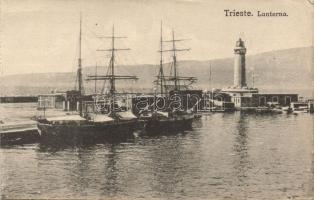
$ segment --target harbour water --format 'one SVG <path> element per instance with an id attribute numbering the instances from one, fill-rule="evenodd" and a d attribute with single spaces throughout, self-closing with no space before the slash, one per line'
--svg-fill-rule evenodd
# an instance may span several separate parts
<path id="1" fill-rule="evenodd" d="M 173 134 L 162 134 L 153 136 L 143 135 L 137 131 L 134 138 L 116 142 L 108 142 L 83 146 L 46 146 L 39 144 L 33 144 L 14 146 L 1 146 L 0 151 L 1 160 L 0 165 L 1 194 L 3 198 L 89 198 L 130 199 L 296 199 L 311 199 L 314 195 L 314 155 L 313 129 L 314 115 L 309 114 L 289 115 L 284 114 L 272 115 L 259 115 L 235 113 L 217 113 L 204 116 L 195 122 L 192 130 Z"/>

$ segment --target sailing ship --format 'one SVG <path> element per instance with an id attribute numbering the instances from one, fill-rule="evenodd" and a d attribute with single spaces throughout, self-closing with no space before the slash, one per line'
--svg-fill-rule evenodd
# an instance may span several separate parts
<path id="1" fill-rule="evenodd" d="M 160 55 L 160 59 L 159 72 L 157 77 L 156 84 L 160 88 L 160 92 L 157 97 L 157 88 L 154 89 L 154 101 L 152 105 L 153 109 L 149 111 L 147 110 L 143 110 L 140 116 L 140 120 L 145 121 L 145 130 L 148 132 L 164 132 L 184 130 L 192 127 L 192 123 L 195 117 L 193 111 L 186 108 L 182 108 L 176 109 L 169 106 L 171 101 L 170 94 L 174 96 L 179 95 L 182 86 L 179 81 L 188 81 L 192 83 L 196 81 L 196 77 L 184 77 L 178 75 L 177 64 L 177 51 L 187 51 L 190 49 L 180 49 L 176 48 L 176 42 L 182 41 L 184 39 L 175 39 L 174 31 L 172 31 L 172 40 L 163 40 L 162 29 L 162 23 L 161 26 L 160 49 L 159 51 Z M 165 76 L 163 66 L 163 52 L 172 52 L 172 71 L 173 75 Z M 165 109 L 159 110 L 157 109 L 158 99 L 165 98 L 168 103 Z M 170 42 L 172 43 L 172 49 L 166 50 L 163 49 L 163 43 Z M 171 84 L 166 84 L 170 82 Z"/>
<path id="2" fill-rule="evenodd" d="M 79 50 L 79 54 L 77 74 L 79 96 L 79 100 L 78 104 L 79 114 L 73 115 L 68 115 L 60 117 L 43 118 L 38 120 L 38 128 L 42 141 L 48 142 L 59 138 L 63 141 L 78 142 L 99 141 L 101 139 L 116 139 L 132 136 L 134 130 L 138 119 L 129 111 L 123 111 L 116 106 L 116 92 L 115 81 L 123 79 L 138 79 L 134 76 L 119 76 L 115 75 L 115 52 L 121 50 L 128 50 L 115 48 L 115 39 L 122 38 L 115 36 L 113 25 L 112 32 L 112 36 L 108 37 L 112 40 L 112 48 L 102 51 L 109 51 L 111 55 L 109 66 L 108 74 L 103 76 L 88 76 L 87 80 L 109 80 L 110 89 L 109 96 L 107 96 L 109 103 L 109 109 L 107 113 L 101 111 L 94 111 L 90 113 L 83 112 L 83 88 L 82 67 L 81 50 L 82 20 L 80 19 Z"/>

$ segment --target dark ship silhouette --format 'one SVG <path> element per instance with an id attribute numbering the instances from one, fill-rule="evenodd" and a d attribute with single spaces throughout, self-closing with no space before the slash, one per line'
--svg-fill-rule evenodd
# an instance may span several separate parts
<path id="1" fill-rule="evenodd" d="M 138 79 L 134 76 L 121 76 L 115 75 L 115 52 L 119 50 L 128 50 L 126 49 L 119 49 L 115 48 L 115 38 L 121 38 L 114 35 L 114 26 L 112 30 L 112 36 L 108 37 L 112 40 L 112 48 L 110 49 L 102 50 L 111 52 L 108 74 L 104 76 L 89 76 L 87 80 L 109 80 L 110 88 L 109 96 L 105 96 L 109 103 L 107 113 L 99 112 L 87 113 L 83 112 L 83 103 L 82 99 L 83 93 L 82 67 L 81 56 L 81 34 L 82 30 L 81 27 L 82 21 L 80 20 L 79 48 L 80 48 L 79 54 L 77 74 L 79 97 L 78 108 L 79 106 L 79 114 L 62 116 L 63 117 L 55 117 L 38 119 L 38 128 L 42 141 L 47 142 L 52 142 L 56 139 L 60 139 L 63 141 L 76 142 L 99 141 L 105 138 L 114 139 L 123 137 L 127 137 L 133 134 L 133 132 L 136 126 L 137 120 L 136 116 L 129 111 L 124 111 L 121 109 L 117 109 L 116 104 L 116 96 L 115 81 L 121 79 Z"/>

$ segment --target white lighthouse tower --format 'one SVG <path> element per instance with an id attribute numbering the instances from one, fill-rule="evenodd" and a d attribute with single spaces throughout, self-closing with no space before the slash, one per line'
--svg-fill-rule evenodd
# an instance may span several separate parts
<path id="1" fill-rule="evenodd" d="M 234 87 L 237 88 L 242 88 L 247 87 L 246 80 L 246 74 L 245 63 L 245 59 L 246 49 L 243 41 L 242 41 L 240 37 L 239 39 L 236 43 L 236 47 L 234 49 L 235 58 L 234 63 Z"/>
<path id="2" fill-rule="evenodd" d="M 241 38 L 239 38 L 236 43 L 236 45 L 234 49 L 235 58 L 234 59 L 234 82 L 233 86 L 226 88 L 223 89 L 222 92 L 227 93 L 231 97 L 231 101 L 234 102 L 236 108 L 239 109 L 252 106 L 253 102 L 252 95 L 258 93 L 258 89 L 256 88 L 249 88 L 246 82 L 246 60 L 245 56 L 246 52 L 246 48 L 244 42 Z"/>

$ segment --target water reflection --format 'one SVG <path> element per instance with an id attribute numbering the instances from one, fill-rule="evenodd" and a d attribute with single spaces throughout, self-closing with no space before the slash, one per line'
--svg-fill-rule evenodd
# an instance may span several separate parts
<path id="1" fill-rule="evenodd" d="M 185 134 L 194 129 L 192 128 L 194 127 L 189 127 L 187 128 L 180 129 L 166 130 L 154 130 L 150 131 L 144 130 L 145 129 L 139 131 L 139 135 L 143 137 L 151 137 L 168 136 L 172 136 L 180 134 L 184 135 Z M 198 125 L 199 127 L 199 123 L 195 125 Z"/>
<path id="2" fill-rule="evenodd" d="M 2 192 L 9 197 L 50 198 L 100 198 L 135 199 L 139 198 L 148 199 L 154 198 L 165 199 L 172 199 L 176 198 L 185 199 L 281 199 L 297 195 L 301 197 L 314 195 L 314 156 L 308 153 L 314 149 L 313 130 L 308 128 L 313 122 L 314 117 L 304 116 L 254 116 L 237 112 L 230 114 L 215 114 L 196 122 L 191 130 L 169 135 L 139 136 L 117 142 L 99 142 L 95 144 L 65 145 L 52 145 L 42 144 L 25 147 L 0 148 L 0 153 L 5 156 L 5 162 L 1 163 L 2 174 L 9 174 Z"/>
<path id="3" fill-rule="evenodd" d="M 119 171 L 117 167 L 118 157 L 116 150 L 116 146 L 114 143 L 113 145 L 109 145 L 108 149 L 109 151 L 107 155 L 107 158 L 103 164 L 104 166 L 103 171 L 104 177 L 102 177 L 103 181 L 103 185 L 101 188 L 102 193 L 103 191 L 103 195 L 107 195 L 112 196 L 116 194 L 117 192 L 121 190 L 120 187 L 121 187 L 118 181 Z"/>
<path id="4" fill-rule="evenodd" d="M 203 120 L 201 118 L 197 118 L 193 121 L 192 126 L 192 128 L 201 128 L 203 125 Z M 203 117 L 205 117 L 204 115 Z"/>
<path id="5" fill-rule="evenodd" d="M 249 160 L 250 160 L 248 152 L 248 119 L 246 114 L 238 112 L 239 116 L 236 116 L 239 118 L 237 124 L 237 128 L 235 134 L 236 134 L 235 138 L 235 142 L 233 146 L 234 151 L 236 156 L 234 162 L 234 167 L 236 170 L 237 177 L 239 178 L 239 182 L 243 183 L 244 179 L 247 177 L 246 172 L 249 166 Z"/>
<path id="6" fill-rule="evenodd" d="M 184 167 L 182 164 L 183 155 L 182 142 L 182 138 L 179 136 L 173 136 L 168 142 L 164 142 L 160 146 L 156 146 L 153 151 L 151 151 L 153 179 L 155 181 L 151 183 L 151 188 L 159 194 L 164 195 L 168 194 L 167 196 L 175 193 L 176 192 L 181 192 L 182 188 L 182 168 Z"/>
<path id="7" fill-rule="evenodd" d="M 94 141 L 96 140 L 83 142 L 78 143 L 74 141 L 73 143 L 69 143 L 69 142 L 66 143 L 53 141 L 51 142 L 47 142 L 39 143 L 39 146 L 38 151 L 41 152 L 49 152 L 51 153 L 59 151 L 63 151 L 69 149 L 87 149 L 95 147 L 97 145 L 102 145 L 100 144 L 107 145 L 115 145 L 126 142 L 131 142 L 134 140 L 134 136 L 130 137 L 121 137 L 108 139 L 100 141 Z"/>
<path id="8" fill-rule="evenodd" d="M 248 129 L 249 121 L 247 114 L 241 112 L 237 112 L 235 116 L 237 120 L 236 129 L 234 133 L 235 135 L 234 141 L 233 148 L 235 155 L 233 161 L 234 171 L 236 178 L 235 180 L 236 190 L 243 190 L 245 191 L 245 188 L 247 184 L 248 176 L 248 171 L 250 167 L 250 160 L 248 150 L 248 133 L 249 135 Z M 245 199 L 247 196 L 246 192 L 238 192 L 240 194 L 245 195 Z"/>
<path id="9" fill-rule="evenodd" d="M 89 170 L 92 169 L 91 165 L 93 164 L 95 159 L 96 159 L 95 155 L 95 151 L 92 149 L 88 149 L 88 147 L 81 147 L 79 148 L 75 148 L 73 153 L 72 151 L 71 153 L 72 155 L 76 155 L 76 157 L 71 157 L 74 162 L 70 163 L 72 164 L 71 169 L 68 170 L 68 173 L 70 173 L 69 178 L 70 185 L 72 185 L 76 187 L 71 187 L 72 192 L 75 193 L 85 196 L 84 192 L 85 188 L 88 188 L 90 184 L 90 179 L 89 181 L 90 174 Z"/>

